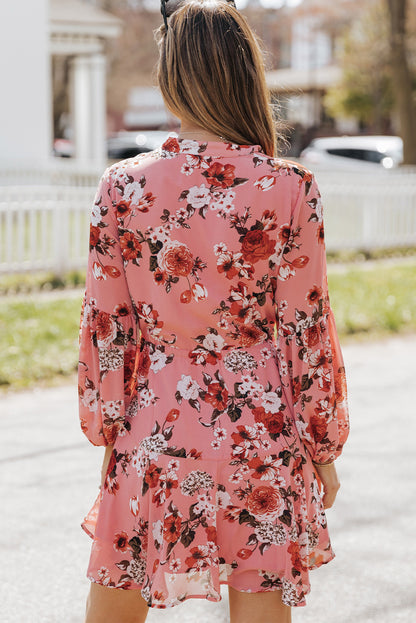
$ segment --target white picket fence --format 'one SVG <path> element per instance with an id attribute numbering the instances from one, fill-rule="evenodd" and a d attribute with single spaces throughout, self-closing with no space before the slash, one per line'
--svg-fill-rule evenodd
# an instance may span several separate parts
<path id="1" fill-rule="evenodd" d="M 328 250 L 358 249 L 369 250 L 384 248 L 416 246 L 416 168 L 408 168 L 403 170 L 378 172 L 374 174 L 362 173 L 338 172 L 315 169 L 315 175 L 321 191 L 324 207 L 326 245 Z"/>
<path id="2" fill-rule="evenodd" d="M 0 174 L 0 274 L 49 270 L 62 275 L 65 271 L 85 268 L 88 247 L 89 215 L 99 174 L 95 172 L 67 170 L 49 173 L 27 172 L 23 182 L 21 176 Z M 390 247 L 416 246 L 416 174 L 414 170 L 368 174 L 330 172 L 316 170 L 316 174 L 324 204 L 326 245 L 328 250 L 357 249 L 367 250 Z"/>

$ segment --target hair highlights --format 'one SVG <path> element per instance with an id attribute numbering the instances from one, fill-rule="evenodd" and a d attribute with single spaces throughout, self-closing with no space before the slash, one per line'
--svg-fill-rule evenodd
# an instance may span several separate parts
<path id="1" fill-rule="evenodd" d="M 160 53 L 157 69 L 158 82 L 167 107 L 174 114 L 236 144 L 259 144 L 267 155 L 274 156 L 276 151 L 276 131 L 268 89 L 266 83 L 263 56 L 257 39 L 244 17 L 230 4 L 223 0 L 185 0 L 169 19 L 169 29 L 162 25 L 157 32 Z"/>

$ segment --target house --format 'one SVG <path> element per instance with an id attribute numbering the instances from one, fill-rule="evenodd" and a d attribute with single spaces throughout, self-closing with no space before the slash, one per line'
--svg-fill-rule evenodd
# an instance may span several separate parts
<path id="1" fill-rule="evenodd" d="M 113 16 L 89 4 L 76 0 L 20 0 L 20 2 L 1 2 L 0 17 L 3 28 L 0 40 L 0 69 L 1 81 L 4 91 L 0 103 L 0 163 L 10 168 L 47 167 L 50 162 L 52 151 L 52 87 L 51 64 L 53 57 L 64 56 L 70 59 L 70 112 L 72 121 L 76 160 L 80 163 L 89 163 L 102 168 L 106 158 L 106 109 L 105 86 L 106 81 L 104 44 L 106 39 L 116 37 L 121 30 L 121 22 Z"/>
<path id="2" fill-rule="evenodd" d="M 286 30 L 286 41 L 282 44 L 291 52 L 282 60 L 277 69 L 267 72 L 267 84 L 280 103 L 283 115 L 289 123 L 306 129 L 312 126 L 318 127 L 327 121 L 323 105 L 323 98 L 327 90 L 341 79 L 341 69 L 337 62 L 337 54 L 342 44 L 342 36 L 351 23 L 352 17 L 357 15 L 363 4 L 357 0 L 304 0 L 301 4 L 295 7 L 282 9 L 289 24 Z M 342 131 L 353 131 L 357 129 L 351 120 L 336 119 L 335 130 Z"/>

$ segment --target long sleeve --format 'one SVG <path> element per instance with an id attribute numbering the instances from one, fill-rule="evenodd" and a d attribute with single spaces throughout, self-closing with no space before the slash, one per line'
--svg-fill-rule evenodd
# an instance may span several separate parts
<path id="1" fill-rule="evenodd" d="M 281 250 L 281 260 L 276 277 L 277 339 L 277 357 L 288 401 L 293 405 L 293 417 L 300 437 L 313 460 L 318 463 L 324 463 L 336 459 L 340 454 L 349 432 L 349 425 L 346 389 L 345 370 L 328 293 L 322 207 L 319 189 L 313 176 L 308 171 L 300 170 L 302 175 L 299 192 L 294 203 L 291 222 L 280 230 Z"/>
<path id="2" fill-rule="evenodd" d="M 90 240 L 85 293 L 81 313 L 79 362 L 78 373 L 79 414 L 82 431 L 94 446 L 113 444 L 116 437 L 128 433 L 129 425 L 125 418 L 125 412 L 132 395 L 134 365 L 136 352 L 137 330 L 136 314 L 133 308 L 126 279 L 117 226 L 117 220 L 113 203 L 110 170 L 107 170 L 100 181 L 91 213 L 90 230 Z"/>

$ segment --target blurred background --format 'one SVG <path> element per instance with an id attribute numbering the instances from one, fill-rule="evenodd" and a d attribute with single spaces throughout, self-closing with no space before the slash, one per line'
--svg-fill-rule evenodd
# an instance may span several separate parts
<path id="1" fill-rule="evenodd" d="M 82 514 L 88 510 L 98 478 L 100 459 L 81 437 L 77 422 L 76 377 L 79 318 L 88 249 L 90 210 L 98 180 L 108 164 L 158 147 L 170 133 L 178 131 L 178 121 L 166 111 L 153 74 L 158 52 L 153 32 L 162 22 L 158 0 L 24 0 L 0 3 L 0 85 L 0 420 L 3 426 L 1 497 L 5 510 L 0 549 L 10 561 L 1 571 L 5 622 L 81 621 L 84 575 L 89 539 L 77 528 Z M 340 460 L 344 496 L 332 520 L 346 568 L 320 575 L 334 591 L 323 607 L 318 591 L 310 609 L 298 615 L 300 621 L 385 623 L 414 620 L 416 603 L 409 567 L 415 499 L 410 497 L 410 476 L 416 469 L 412 440 L 416 430 L 414 392 L 416 329 L 416 0 L 235 0 L 264 44 L 269 89 L 277 116 L 285 122 L 283 156 L 313 169 L 323 195 L 330 295 L 346 360 L 352 408 L 353 431 L 345 465 Z M 187 621 L 226 621 L 225 609 L 203 611 L 202 605 L 186 605 Z M 16 608 L 22 576 L 26 583 L 26 609 Z M 363 602 L 348 597 L 364 590 Z M 359 535 L 359 523 L 372 529 Z M 151 621 L 162 620 L 163 614 L 152 613 Z M 362 468 L 369 486 L 362 489 Z M 400 520 L 394 501 L 400 498 Z M 65 573 L 56 571 L 67 560 Z M 395 469 L 386 469 L 386 456 Z M 372 571 L 363 564 L 371 559 Z"/>

